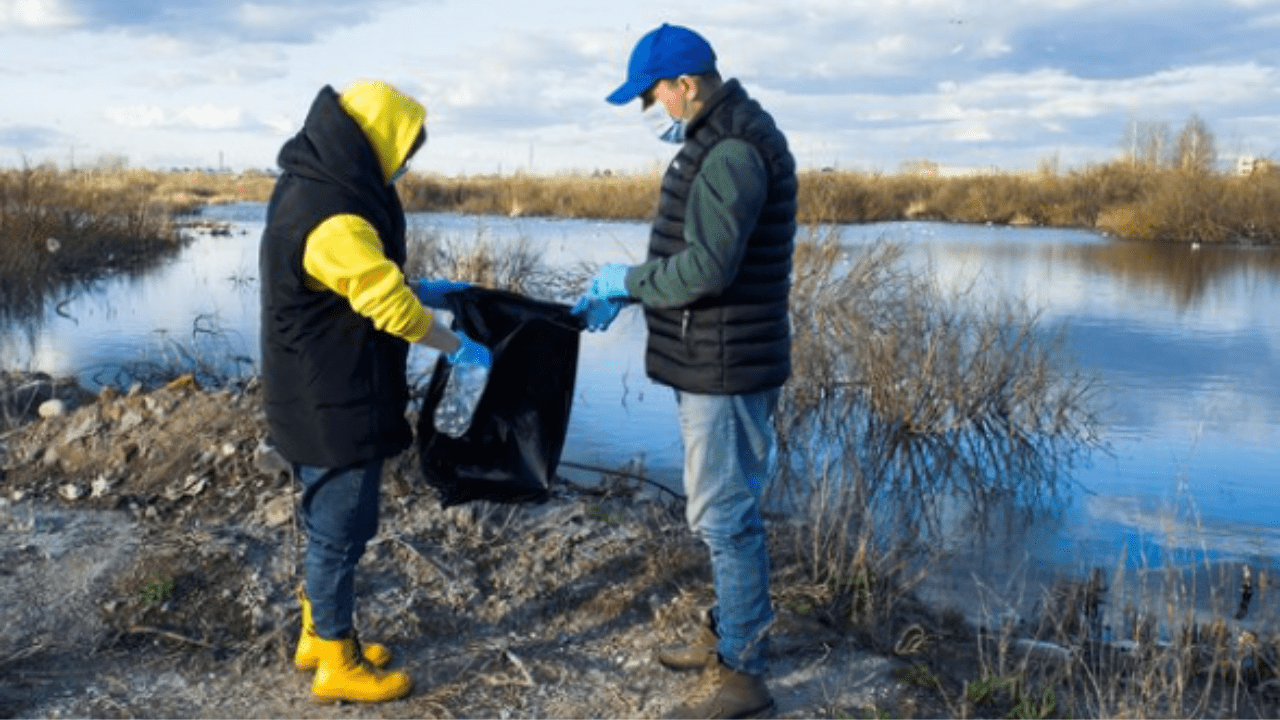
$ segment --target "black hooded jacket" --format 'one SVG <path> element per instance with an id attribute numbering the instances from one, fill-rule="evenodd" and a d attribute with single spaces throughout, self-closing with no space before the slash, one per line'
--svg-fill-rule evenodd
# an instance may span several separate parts
<path id="1" fill-rule="evenodd" d="M 409 395 L 405 376 L 408 342 L 377 329 L 371 320 L 355 312 L 347 299 L 331 291 L 308 288 L 303 263 L 306 238 L 321 222 L 336 214 L 353 214 L 366 220 L 377 232 L 387 257 L 403 268 L 406 253 L 404 212 L 394 187 L 388 184 L 378 156 L 361 126 L 345 110 L 337 93 L 326 85 L 315 98 L 301 131 L 283 146 L 278 159 L 282 172 L 271 197 L 259 256 L 261 291 L 261 344 L 265 411 L 271 437 L 284 458 L 296 463 L 324 467 L 343 467 L 367 460 L 395 455 L 409 446 L 413 434 L 404 414 Z"/>

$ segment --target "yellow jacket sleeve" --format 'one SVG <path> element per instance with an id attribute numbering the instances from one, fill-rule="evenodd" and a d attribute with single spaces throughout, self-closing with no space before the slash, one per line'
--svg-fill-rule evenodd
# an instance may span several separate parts
<path id="1" fill-rule="evenodd" d="M 422 305 L 408 285 L 398 266 L 385 255 L 384 247 L 374 228 L 364 219 L 352 214 L 340 214 L 329 217 L 314 229 L 306 239 L 303 261 L 308 285 L 314 289 L 326 288 L 348 299 L 354 311 L 370 319 L 378 329 L 411 342 L 417 342 L 427 333 L 433 320 L 431 312 Z"/>

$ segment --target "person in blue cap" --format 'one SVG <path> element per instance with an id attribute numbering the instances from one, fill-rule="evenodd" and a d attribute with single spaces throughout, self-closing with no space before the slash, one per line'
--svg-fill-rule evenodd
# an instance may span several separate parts
<path id="1" fill-rule="evenodd" d="M 715 692 L 703 702 L 675 708 L 672 717 L 751 717 L 772 712 L 775 706 L 762 679 L 767 670 L 767 633 L 774 617 L 769 594 L 769 560 L 760 502 L 777 441 L 772 419 L 782 386 L 791 374 L 789 296 L 797 208 L 795 163 L 785 137 L 769 114 L 733 79 L 722 81 L 710 43 L 690 29 L 665 23 L 640 39 L 630 57 L 626 81 L 606 99 L 621 106 L 638 98 L 659 139 L 680 145 L 663 178 L 658 212 L 651 229 L 647 261 L 633 266 L 614 264 L 602 266 L 575 308 L 592 330 L 605 330 L 627 302 L 643 305 L 647 324 L 646 371 L 650 378 L 675 390 L 685 456 L 683 474 L 689 527 L 709 546 L 716 601 L 702 618 L 696 643 L 658 653 L 659 661 L 676 670 L 709 669 Z"/>

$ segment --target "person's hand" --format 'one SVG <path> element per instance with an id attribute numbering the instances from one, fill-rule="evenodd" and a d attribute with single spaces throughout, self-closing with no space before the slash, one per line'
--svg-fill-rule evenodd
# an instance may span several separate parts
<path id="1" fill-rule="evenodd" d="M 436 309 L 449 309 L 444 296 L 449 293 L 470 287 L 470 283 L 436 278 L 438 279 L 419 279 L 409 284 L 413 291 L 423 305 Z"/>
<path id="2" fill-rule="evenodd" d="M 626 274 L 630 270 L 630 266 L 623 264 L 605 264 L 592 279 L 588 293 L 597 297 L 608 300 L 625 298 L 629 296 L 625 283 Z"/>
<path id="3" fill-rule="evenodd" d="M 453 352 L 445 355 L 447 362 L 451 365 L 455 366 L 463 364 L 480 366 L 490 370 L 492 364 L 491 353 L 487 348 L 471 339 L 461 330 L 454 331 L 460 342 L 458 348 Z"/>
<path id="4" fill-rule="evenodd" d="M 571 314 L 581 317 L 584 321 L 589 331 L 602 331 L 607 329 L 625 305 L 624 301 L 606 299 L 587 292 L 577 302 L 571 310 Z"/>

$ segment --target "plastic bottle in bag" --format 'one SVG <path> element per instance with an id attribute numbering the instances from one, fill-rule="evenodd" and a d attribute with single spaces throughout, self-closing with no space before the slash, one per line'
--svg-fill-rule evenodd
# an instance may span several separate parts
<path id="1" fill-rule="evenodd" d="M 475 411 L 488 381 L 489 369 L 480 365 L 464 363 L 452 367 L 442 396 L 436 407 L 434 415 L 434 425 L 437 431 L 453 438 L 461 437 L 469 428 Z"/>

